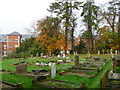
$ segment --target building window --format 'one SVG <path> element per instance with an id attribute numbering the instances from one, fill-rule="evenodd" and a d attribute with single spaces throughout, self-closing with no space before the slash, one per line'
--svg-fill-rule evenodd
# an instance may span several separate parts
<path id="1" fill-rule="evenodd" d="M 14 39 L 15 42 L 19 41 L 17 40 L 19 39 Z"/>
<path id="2" fill-rule="evenodd" d="M 25 38 L 21 38 L 21 42 L 25 41 Z"/>
<path id="3" fill-rule="evenodd" d="M 4 42 L 7 42 L 7 40 L 8 39 L 4 38 Z"/>
<path id="4" fill-rule="evenodd" d="M 11 53 L 12 53 L 12 49 L 11 51 L 8 52 Z"/>
<path id="5" fill-rule="evenodd" d="M 13 45 L 9 45 L 10 49 L 12 46 Z"/>
<path id="6" fill-rule="evenodd" d="M 12 42 L 12 39 L 9 39 L 9 42 Z"/>
<path id="7" fill-rule="evenodd" d="M 7 47 L 7 45 L 4 45 L 4 47 Z"/>
<path id="8" fill-rule="evenodd" d="M 6 48 L 8 47 L 4 47 L 4 50 L 8 49 Z"/>
<path id="9" fill-rule="evenodd" d="M 6 51 L 3 52 L 5 57 L 7 55 L 7 51 Z"/>
<path id="10" fill-rule="evenodd" d="M 14 47 L 18 47 L 18 45 L 14 45 Z"/>

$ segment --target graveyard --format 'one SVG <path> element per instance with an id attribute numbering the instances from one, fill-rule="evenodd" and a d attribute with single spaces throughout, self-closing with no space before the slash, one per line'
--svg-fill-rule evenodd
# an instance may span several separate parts
<path id="1" fill-rule="evenodd" d="M 5 88 L 72 88 L 80 89 L 83 88 L 119 88 L 120 82 L 120 74 L 119 70 L 120 70 L 119 58 L 113 58 L 112 59 L 111 54 L 104 54 L 99 55 L 95 54 L 91 54 L 90 57 L 86 54 L 79 54 L 75 56 L 74 55 L 70 55 L 65 57 L 56 56 L 52 57 L 37 57 L 23 58 L 3 59 L 2 62 L 2 68 L 0 71 L 1 75 L 2 73 L 2 78 L 0 81 L 1 83 L 2 81 L 2 87 Z"/>

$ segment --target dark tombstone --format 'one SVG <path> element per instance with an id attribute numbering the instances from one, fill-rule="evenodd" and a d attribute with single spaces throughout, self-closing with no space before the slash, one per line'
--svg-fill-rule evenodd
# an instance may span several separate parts
<path id="1" fill-rule="evenodd" d="M 25 64 L 19 64 L 21 65 L 17 65 L 16 68 L 16 73 L 21 73 L 19 74 L 26 73 L 27 73 L 27 65 Z"/>
<path id="2" fill-rule="evenodd" d="M 70 62 L 74 61 L 72 57 L 70 60 L 72 61 Z"/>
<path id="3" fill-rule="evenodd" d="M 96 61 L 99 61 L 101 59 L 98 57 L 94 57 L 95 62 Z"/>
<path id="4" fill-rule="evenodd" d="M 46 76 L 39 76 L 35 79 L 38 81 L 39 81 L 43 80 L 47 78 Z"/>
<path id="5" fill-rule="evenodd" d="M 78 66 L 79 64 L 79 56 L 75 56 L 75 66 Z"/>
<path id="6" fill-rule="evenodd" d="M 63 63 L 66 63 L 66 59 L 63 59 Z"/>

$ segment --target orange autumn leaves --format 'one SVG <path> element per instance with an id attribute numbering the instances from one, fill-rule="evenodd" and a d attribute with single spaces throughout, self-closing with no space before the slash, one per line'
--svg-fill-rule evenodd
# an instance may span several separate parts
<path id="1" fill-rule="evenodd" d="M 65 47 L 64 42 L 65 44 L 65 38 L 64 34 L 61 29 L 60 24 L 60 20 L 58 18 L 54 18 L 46 17 L 46 18 L 42 20 L 37 23 L 37 30 L 39 30 L 40 34 L 36 39 L 37 42 L 40 42 L 43 47 L 43 49 L 47 50 L 47 52 L 53 52 L 57 50 L 61 50 L 62 47 Z"/>

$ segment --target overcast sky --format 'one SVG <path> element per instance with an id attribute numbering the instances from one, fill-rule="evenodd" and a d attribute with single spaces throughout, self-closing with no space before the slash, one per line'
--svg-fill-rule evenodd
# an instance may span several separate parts
<path id="1" fill-rule="evenodd" d="M 22 34 L 27 32 L 26 28 L 30 28 L 33 22 L 38 21 L 36 20 L 41 19 L 45 17 L 46 16 L 50 15 L 50 14 L 46 9 L 49 7 L 50 3 L 50 2 L 54 2 L 56 0 L 0 0 L 0 34 L 7 34 L 11 33 L 15 31 L 17 31 Z M 95 0 L 95 3 L 98 4 L 103 4 L 111 0 Z M 86 1 L 84 0 L 79 0 L 82 1 Z"/>

